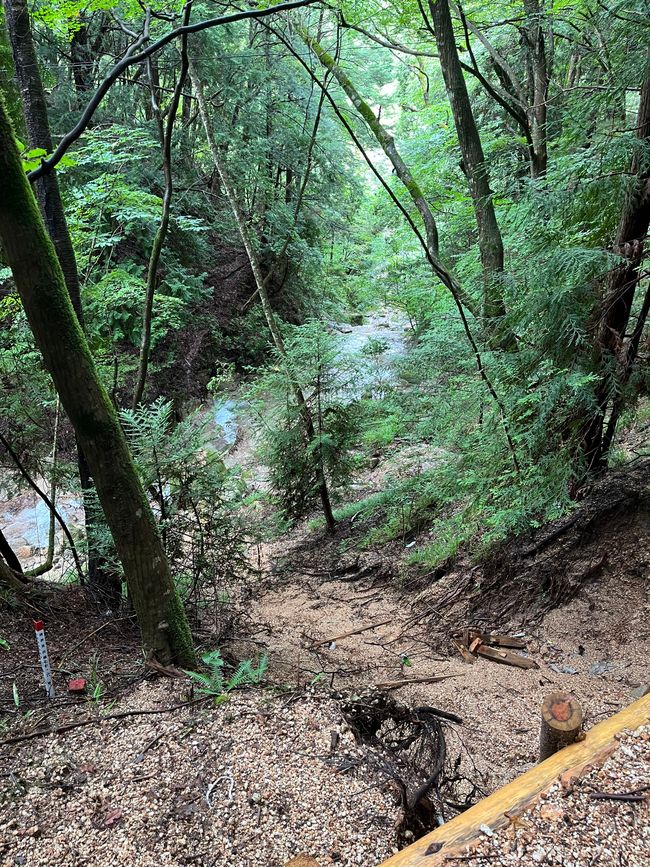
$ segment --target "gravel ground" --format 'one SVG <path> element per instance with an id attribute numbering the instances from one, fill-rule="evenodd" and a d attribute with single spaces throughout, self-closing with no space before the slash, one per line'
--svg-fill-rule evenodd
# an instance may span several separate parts
<path id="1" fill-rule="evenodd" d="M 218 865 L 222 867 L 275 867 L 302 853 L 317 857 L 320 865 L 375 865 L 394 852 L 397 811 L 393 792 L 363 764 L 364 748 L 357 746 L 332 700 L 310 693 L 296 702 L 259 693 L 237 695 L 221 707 L 201 706 L 198 710 L 114 720 L 2 749 L 0 783 L 0 856 L 3 866 L 96 867 L 179 865 Z M 141 684 L 128 698 L 128 709 L 172 706 L 178 700 L 167 683 Z M 336 752 L 330 756 L 331 731 L 341 734 Z"/>
<path id="2" fill-rule="evenodd" d="M 508 829 L 487 835 L 472 855 L 449 859 L 447 863 L 456 867 L 488 867 L 514 865 L 547 865 L 555 867 L 647 867 L 650 861 L 650 726 L 644 726 L 633 732 L 623 732 L 617 750 L 601 767 L 593 769 L 574 784 L 563 786 L 561 780 L 554 784 L 533 807 L 514 820 Z M 639 792 L 643 800 L 639 802 L 592 798 L 593 793 L 625 793 Z"/>

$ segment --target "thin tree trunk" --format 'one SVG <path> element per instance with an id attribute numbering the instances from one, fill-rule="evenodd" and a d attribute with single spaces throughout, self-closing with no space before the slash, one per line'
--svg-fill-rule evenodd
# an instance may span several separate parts
<path id="1" fill-rule="evenodd" d="M 16 554 L 13 550 L 1 529 L 0 530 L 0 557 L 4 560 L 11 570 L 20 574 L 23 574 L 23 568 Z"/>
<path id="2" fill-rule="evenodd" d="M 147 281 L 137 379 L 132 402 L 133 410 L 141 402 L 145 388 L 150 354 L 154 296 L 158 282 L 158 268 L 163 247 L 168 233 L 173 192 L 173 172 L 171 148 L 174 126 L 188 70 L 187 35 L 181 38 L 181 64 L 177 82 L 167 112 L 166 122 L 163 124 L 163 116 L 160 104 L 160 90 L 155 81 L 153 75 L 150 75 L 153 109 L 158 121 L 161 134 L 161 144 L 164 180 L 164 189 L 161 218 L 154 240 L 148 264 Z M 185 4 L 182 22 L 183 27 L 188 24 L 191 11 L 191 1 Z M 150 62 L 150 72 L 154 62 Z"/>
<path id="3" fill-rule="evenodd" d="M 335 60 L 306 29 L 302 24 L 294 22 L 293 27 L 304 42 L 314 53 L 323 67 L 335 77 L 390 161 L 398 178 L 406 189 L 423 221 L 427 243 L 430 253 L 435 259 L 439 259 L 439 242 L 437 225 L 432 211 L 420 187 L 402 158 L 395 144 L 394 138 L 383 126 L 368 103 L 362 98 L 352 82 Z"/>
<path id="4" fill-rule="evenodd" d="M 478 231 L 478 240 L 484 279 L 484 314 L 487 320 L 502 317 L 505 313 L 502 290 L 503 286 L 504 251 L 501 233 L 497 222 L 490 185 L 489 174 L 458 54 L 448 0 L 429 0 L 429 7 L 445 85 L 453 116 L 463 160 L 464 169 L 469 185 Z"/>
<path id="5" fill-rule="evenodd" d="M 48 154 L 53 150 L 46 100 L 31 30 L 30 19 L 26 0 L 4 0 L 5 17 L 12 47 L 16 75 L 21 93 L 29 144 L 31 148 L 43 148 Z M 80 291 L 80 284 L 76 259 L 63 207 L 56 171 L 45 174 L 35 182 L 36 193 L 49 235 L 53 242 L 73 307 L 82 329 L 84 322 Z M 98 557 L 89 544 L 88 549 L 88 577 L 91 584 L 112 602 L 118 598 L 119 590 L 110 577 L 105 575 Z M 83 449 L 77 444 L 77 456 L 78 470 L 84 501 L 84 512 L 86 539 L 92 538 L 93 519 L 86 505 L 90 493 L 94 486 Z"/>
<path id="6" fill-rule="evenodd" d="M 529 52 L 531 79 L 529 117 L 532 139 L 532 151 L 531 172 L 532 178 L 539 178 L 546 175 L 548 163 L 547 138 L 547 107 L 549 83 L 549 72 L 543 20 L 544 15 L 543 6 L 538 0 L 524 0 L 524 7 L 526 18 L 526 26 L 523 32 L 525 41 Z"/>
<path id="7" fill-rule="evenodd" d="M 640 147 L 632 158 L 631 173 L 636 177 L 627 195 L 619 223 L 614 249 L 624 260 L 608 274 L 604 291 L 599 303 L 598 323 L 595 341 L 595 365 L 600 377 L 595 394 L 597 410 L 587 424 L 583 444 L 587 465 L 591 471 L 605 468 L 622 403 L 622 390 L 631 375 L 643 328 L 648 314 L 648 297 L 644 300 L 637 324 L 630 339 L 625 340 L 644 257 L 645 243 L 650 225 L 650 166 Z M 650 55 L 649 51 L 637 118 L 637 139 L 650 144 Z M 612 417 L 604 434 L 607 409 L 613 400 Z"/>
<path id="8" fill-rule="evenodd" d="M 214 164 L 232 210 L 251 268 L 264 315 L 276 349 L 285 362 L 297 404 L 304 424 L 308 443 L 315 438 L 315 428 L 312 416 L 303 392 L 296 377 L 289 364 L 283 339 L 277 324 L 267 291 L 258 256 L 252 241 L 244 215 L 227 173 L 211 128 L 201 82 L 191 63 L 190 72 L 194 92 L 197 99 L 204 129 Z M 316 456 L 319 493 L 328 531 L 333 532 L 337 526 L 333 513 L 329 493 L 319 449 L 314 452 Z"/>
<path id="9" fill-rule="evenodd" d="M 0 434 L 0 442 L 23 478 L 46 505 L 51 515 L 55 517 L 61 528 L 64 535 L 68 542 L 79 578 L 81 584 L 83 580 L 83 571 L 80 559 L 72 536 L 63 517 L 57 509 L 55 504 L 45 492 L 39 487 L 31 476 L 15 451 L 4 435 Z"/>
<path id="10" fill-rule="evenodd" d="M 122 564 L 146 649 L 156 654 L 163 663 L 173 661 L 189 667 L 195 660 L 191 635 L 185 614 L 174 584 L 152 511 L 143 490 L 114 409 L 97 373 L 85 338 L 73 310 L 54 248 L 47 234 L 23 168 L 8 118 L 0 102 L 0 182 L 3 192 L 0 202 L 0 238 L 37 345 L 89 463 L 100 500 Z"/>

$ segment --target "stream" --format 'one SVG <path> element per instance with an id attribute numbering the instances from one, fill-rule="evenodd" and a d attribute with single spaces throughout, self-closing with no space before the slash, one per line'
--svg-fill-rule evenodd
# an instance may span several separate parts
<path id="1" fill-rule="evenodd" d="M 330 322 L 329 326 L 339 339 L 339 343 L 344 393 L 352 400 L 370 391 L 373 396 L 379 396 L 387 386 L 398 381 L 393 363 L 406 353 L 407 320 L 395 310 L 381 310 L 365 316 L 362 324 L 352 325 Z M 0 489 L 0 525 L 9 543 L 16 553 L 24 569 L 34 568 L 46 558 L 49 528 L 49 511 L 45 503 L 30 489 L 12 497 L 6 490 Z M 223 456 L 227 466 L 249 463 L 256 446 L 248 428 L 245 406 L 233 396 L 214 401 L 210 410 L 213 427 L 213 445 Z M 69 493 L 59 493 L 56 505 L 75 539 L 81 538 L 83 526 L 83 510 L 79 499 Z M 55 566 L 49 576 L 60 580 L 72 565 L 72 557 L 64 549 L 62 532 L 57 523 L 55 538 Z M 345 368 L 351 369 L 353 374 L 349 381 L 345 380 Z M 372 354 L 364 351 L 370 341 L 374 342 Z M 39 483 L 47 492 L 49 484 L 40 479 Z M 364 359 L 364 365 L 358 364 L 360 358 Z"/>

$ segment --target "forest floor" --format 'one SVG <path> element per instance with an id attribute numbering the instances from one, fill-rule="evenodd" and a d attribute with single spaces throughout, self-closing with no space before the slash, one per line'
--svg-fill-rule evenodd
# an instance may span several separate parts
<path id="1" fill-rule="evenodd" d="M 188 685 L 184 679 L 156 679 L 143 668 L 136 631 L 130 620 L 104 620 L 89 608 L 80 590 L 68 590 L 45 616 L 58 696 L 52 703 L 43 698 L 30 618 L 0 613 L 0 633 L 11 645 L 0 653 L 0 708 L 3 730 L 0 739 L 0 855 L 2 865 L 125 865 L 190 864 L 232 867 L 282 867 L 290 856 L 306 852 L 325 865 L 376 865 L 410 838 L 400 830 L 400 799 L 383 756 L 372 743 L 355 740 L 344 710 L 351 695 L 390 694 L 407 707 L 429 706 L 458 715 L 464 722 L 446 727 L 448 751 L 476 787 L 475 797 L 488 793 L 529 768 L 537 759 L 539 707 L 545 694 L 555 689 L 568 690 L 582 702 L 587 728 L 631 702 L 647 681 L 650 638 L 647 566 L 650 559 L 650 527 L 644 505 L 624 514 L 624 532 L 613 514 L 570 559 L 578 574 L 606 548 L 610 559 L 575 591 L 574 599 L 537 619 L 524 607 L 490 624 L 501 632 L 524 634 L 527 652 L 540 666 L 532 671 L 511 668 L 483 659 L 467 666 L 449 642 L 450 633 L 470 622 L 467 602 L 435 607 L 459 581 L 464 565 L 432 585 L 406 587 L 393 579 L 400 556 L 399 546 L 341 554 L 340 544 L 306 528 L 262 549 L 263 572 L 241 618 L 232 618 L 224 655 L 242 658 L 266 651 L 270 661 L 266 688 L 243 691 L 216 708 L 210 700 L 187 706 Z M 79 698 L 66 693 L 67 679 L 75 675 L 87 678 L 89 695 Z M 567 545 L 568 531 L 535 558 L 551 560 Z M 86 720 L 91 724 L 20 740 L 27 735 Z M 412 677 L 444 680 L 385 687 Z M 212 637 L 205 622 L 198 638 L 208 649 Z M 640 472 L 631 486 L 636 490 L 647 475 Z"/>

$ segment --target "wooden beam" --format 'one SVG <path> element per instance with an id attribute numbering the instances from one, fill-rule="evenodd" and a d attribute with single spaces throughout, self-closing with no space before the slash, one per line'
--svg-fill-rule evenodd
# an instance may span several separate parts
<path id="1" fill-rule="evenodd" d="M 381 867 L 434 867 L 447 863 L 450 856 L 463 854 L 466 848 L 476 846 L 482 838 L 480 826 L 486 825 L 495 830 L 506 826 L 510 821 L 505 814 L 518 814 L 530 806 L 560 776 L 567 781 L 582 774 L 587 765 L 601 765 L 617 748 L 616 735 L 624 729 L 635 729 L 650 722 L 650 694 L 640 699 L 588 731 L 584 740 L 566 747 L 456 817 L 387 860 Z"/>

